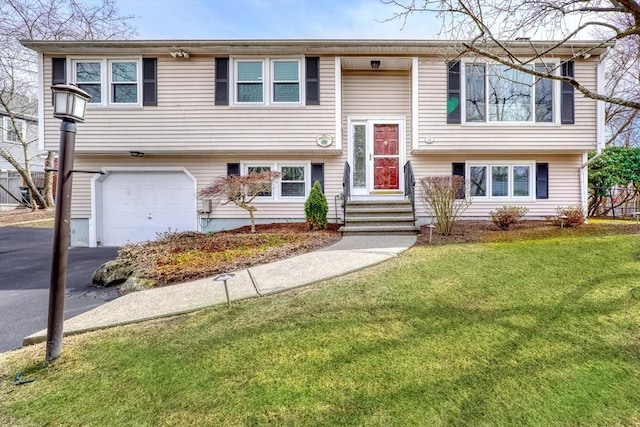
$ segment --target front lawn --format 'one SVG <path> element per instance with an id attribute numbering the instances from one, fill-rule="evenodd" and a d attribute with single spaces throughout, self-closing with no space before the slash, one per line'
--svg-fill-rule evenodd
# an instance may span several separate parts
<path id="1" fill-rule="evenodd" d="M 156 426 L 227 425 L 356 425 L 627 426 L 640 424 L 640 235 L 617 232 L 610 226 L 556 231 L 537 239 L 414 247 L 399 258 L 355 274 L 280 295 L 235 304 L 231 310 L 222 305 L 188 315 L 67 338 L 62 359 L 43 369 L 44 346 L 38 345 L 0 356 L 0 424 L 93 426 L 116 425 Z M 12 387 L 11 382 L 19 371 L 36 382 Z"/>

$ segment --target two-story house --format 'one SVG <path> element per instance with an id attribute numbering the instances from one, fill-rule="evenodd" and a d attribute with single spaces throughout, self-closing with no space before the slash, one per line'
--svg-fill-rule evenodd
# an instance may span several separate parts
<path id="1" fill-rule="evenodd" d="M 530 75 L 478 57 L 459 55 L 456 42 L 440 41 L 322 40 L 289 40 L 177 41 L 26 41 L 22 44 L 38 52 L 40 67 L 40 119 L 43 124 L 40 137 L 46 149 L 57 149 L 59 122 L 52 117 L 50 85 L 73 82 L 92 95 L 84 123 L 78 126 L 75 168 L 101 171 L 105 174 L 74 174 L 71 222 L 73 245 L 107 246 L 155 238 L 155 233 L 170 230 L 220 230 L 248 224 L 246 212 L 232 205 L 205 206 L 196 195 L 214 176 L 272 170 L 283 174 L 270 192 L 255 202 L 260 222 L 304 221 L 304 202 L 314 181 L 321 181 L 330 206 L 329 219 L 343 221 L 342 199 L 384 201 L 406 199 L 410 165 L 416 180 L 429 175 L 461 175 L 471 182 L 466 196 L 473 199 L 465 217 L 487 219 L 491 210 L 504 205 L 527 206 L 531 218 L 554 214 L 557 206 L 585 205 L 587 196 L 585 159 L 603 140 L 603 107 L 562 82 L 536 79 Z M 591 89 L 604 87 L 600 42 L 567 42 L 529 65 L 572 76 Z M 520 41 L 511 46 L 525 58 L 547 49 L 552 43 Z M 419 199 L 415 206 L 418 223 L 430 222 Z"/>

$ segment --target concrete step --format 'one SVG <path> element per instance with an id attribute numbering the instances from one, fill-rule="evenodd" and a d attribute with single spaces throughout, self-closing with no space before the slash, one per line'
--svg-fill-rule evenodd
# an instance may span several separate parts
<path id="1" fill-rule="evenodd" d="M 385 216 L 376 216 L 354 215 L 347 215 L 347 224 L 356 223 L 369 223 L 373 222 L 378 223 L 391 223 L 398 222 L 402 223 L 407 222 L 414 223 L 413 213 L 411 213 L 408 215 L 400 216 L 396 215 L 392 216 L 389 215 Z"/>
<path id="2" fill-rule="evenodd" d="M 344 235 L 371 234 L 415 234 L 419 232 L 419 227 L 415 227 L 414 214 L 410 201 L 406 200 L 379 200 L 373 201 L 361 200 L 347 202 L 345 224 L 340 230 Z"/>
<path id="3" fill-rule="evenodd" d="M 398 234 L 413 235 L 419 233 L 419 227 L 412 225 L 398 225 L 388 226 L 386 225 L 382 227 L 378 226 L 357 226 L 345 225 L 338 230 L 344 235 L 371 234 Z"/>

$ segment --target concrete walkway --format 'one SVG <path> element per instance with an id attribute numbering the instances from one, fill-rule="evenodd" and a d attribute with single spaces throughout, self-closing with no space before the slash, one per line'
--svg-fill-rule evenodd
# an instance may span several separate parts
<path id="1" fill-rule="evenodd" d="M 402 236 L 373 235 L 369 236 L 345 236 L 337 243 L 321 250 L 235 272 L 235 277 L 228 280 L 229 296 L 234 301 L 268 295 L 307 285 L 339 276 L 377 264 L 393 258 L 413 245 L 416 240 L 416 236 Z M 180 314 L 227 302 L 223 282 L 214 282 L 210 277 L 180 284 L 146 290 L 127 294 L 90 311 L 64 321 L 64 334 L 68 335 Z M 22 345 L 27 345 L 46 341 L 46 329 L 25 338 Z"/>

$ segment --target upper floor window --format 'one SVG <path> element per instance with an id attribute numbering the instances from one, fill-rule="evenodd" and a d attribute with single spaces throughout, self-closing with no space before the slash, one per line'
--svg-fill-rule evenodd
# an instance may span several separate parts
<path id="1" fill-rule="evenodd" d="M 262 59 L 234 59 L 234 77 L 235 81 L 234 100 L 235 105 L 248 104 L 277 105 L 299 105 L 302 99 L 301 86 L 301 59 L 283 59 L 266 58 Z"/>
<path id="2" fill-rule="evenodd" d="M 542 79 L 522 71 L 511 68 L 501 64 L 467 63 L 464 68 L 465 112 L 465 122 L 554 122 L 554 85 L 550 79 Z M 536 64 L 534 69 L 541 72 L 551 72 L 554 68 L 548 65 Z"/>
<path id="3" fill-rule="evenodd" d="M 15 143 L 20 142 L 20 136 L 24 137 L 26 129 L 26 124 L 24 120 L 19 119 L 15 119 L 15 127 L 12 122 L 10 117 L 3 116 L 2 119 L 2 138 L 4 142 Z"/>
<path id="4" fill-rule="evenodd" d="M 141 83 L 140 61 L 136 59 L 102 59 L 98 60 L 77 60 L 73 61 L 71 81 L 75 82 L 79 87 L 91 95 L 89 104 L 106 105 L 140 105 L 140 89 Z"/>
<path id="5" fill-rule="evenodd" d="M 273 102 L 280 103 L 278 102 L 296 103 L 300 102 L 300 61 L 293 60 L 279 61 L 273 60 Z"/>

